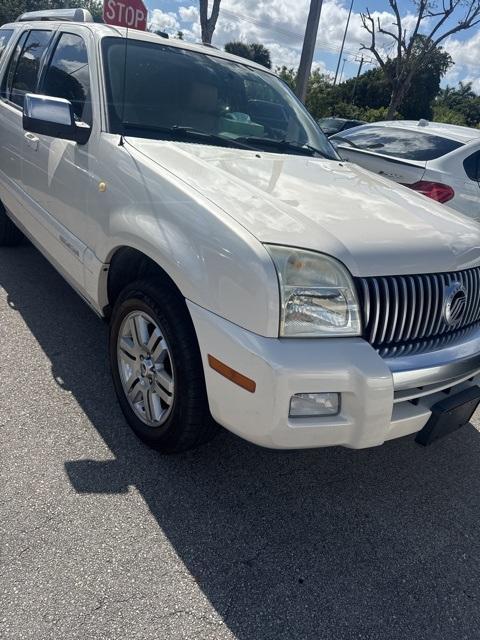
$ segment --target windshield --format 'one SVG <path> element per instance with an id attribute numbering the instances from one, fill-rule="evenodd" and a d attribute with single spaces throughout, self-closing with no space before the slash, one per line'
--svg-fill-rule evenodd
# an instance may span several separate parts
<path id="1" fill-rule="evenodd" d="M 126 48 L 124 39 L 104 38 L 103 45 L 105 73 L 108 95 L 110 130 L 116 133 L 156 139 L 187 139 L 192 142 L 295 154 L 319 155 L 338 160 L 336 152 L 303 106 L 281 80 L 269 73 L 211 55 L 157 43 L 129 39 Z"/>

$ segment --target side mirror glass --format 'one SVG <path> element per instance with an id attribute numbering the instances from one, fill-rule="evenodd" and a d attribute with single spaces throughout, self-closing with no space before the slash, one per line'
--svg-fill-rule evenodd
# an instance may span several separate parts
<path id="1" fill-rule="evenodd" d="M 23 121 L 23 128 L 28 131 L 56 138 L 74 141 L 80 144 L 85 144 L 89 138 L 90 132 L 90 127 L 84 123 L 75 121 L 73 106 L 68 100 L 27 93 L 24 98 Z"/>

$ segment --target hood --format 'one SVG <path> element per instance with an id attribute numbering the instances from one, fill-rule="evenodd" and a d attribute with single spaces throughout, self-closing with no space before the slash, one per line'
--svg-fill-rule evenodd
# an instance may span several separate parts
<path id="1" fill-rule="evenodd" d="M 128 138 L 129 145 L 169 171 L 214 203 L 245 228 L 261 242 L 288 245 L 326 253 L 342 261 L 354 275 L 390 275 L 443 272 L 468 268 L 480 264 L 480 226 L 473 221 L 434 201 L 349 163 L 307 157 L 250 151 L 185 143 Z"/>

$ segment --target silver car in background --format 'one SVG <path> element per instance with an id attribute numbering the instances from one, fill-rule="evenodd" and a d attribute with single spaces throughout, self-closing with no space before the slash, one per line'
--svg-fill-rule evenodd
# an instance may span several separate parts
<path id="1" fill-rule="evenodd" d="M 409 187 L 468 216 L 480 221 L 480 130 L 460 126 L 421 121 L 393 121 L 368 124 L 342 132 L 330 137 L 342 158 Z"/>

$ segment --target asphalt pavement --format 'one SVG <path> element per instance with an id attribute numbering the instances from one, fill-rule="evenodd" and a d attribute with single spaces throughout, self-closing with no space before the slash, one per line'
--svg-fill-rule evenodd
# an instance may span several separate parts
<path id="1" fill-rule="evenodd" d="M 472 640 L 480 638 L 480 445 L 479 420 L 427 449 L 419 447 L 410 436 L 370 450 L 355 451 L 338 448 L 280 453 L 259 448 L 225 432 L 200 450 L 176 456 L 162 456 L 146 448 L 132 435 L 115 402 L 106 355 L 106 328 L 32 246 L 0 250 L 0 638 L 11 640 L 269 639 Z"/>

